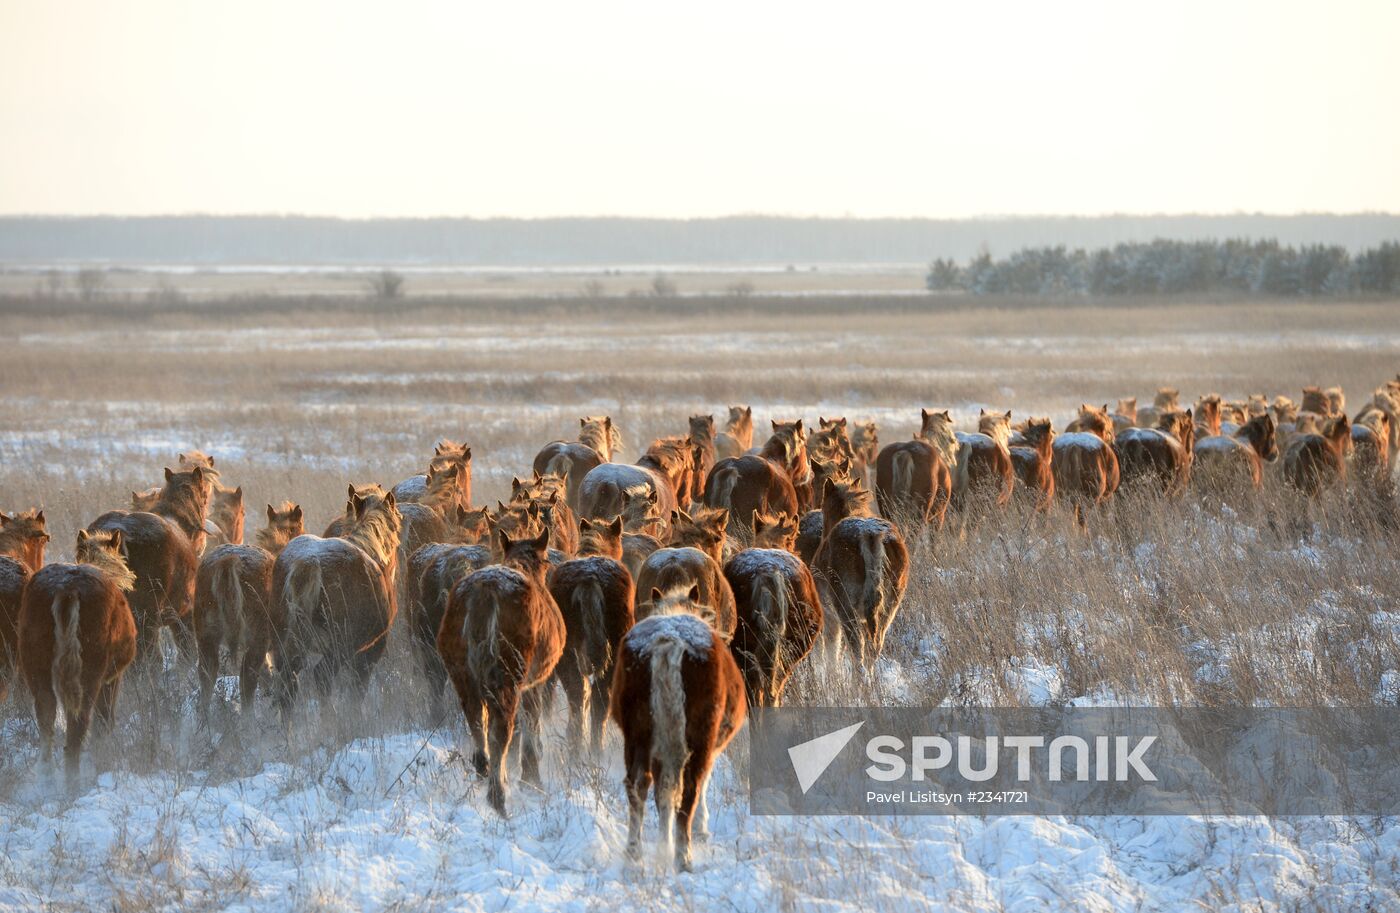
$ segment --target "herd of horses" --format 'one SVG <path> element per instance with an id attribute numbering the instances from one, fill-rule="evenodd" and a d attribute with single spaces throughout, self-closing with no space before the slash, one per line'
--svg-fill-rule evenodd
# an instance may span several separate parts
<path id="1" fill-rule="evenodd" d="M 1078 523 L 1122 489 L 1175 498 L 1195 489 L 1227 498 L 1244 496 L 1274 479 L 1312 499 L 1340 484 L 1363 484 L 1387 499 L 1400 437 L 1399 377 L 1381 386 L 1350 420 L 1341 389 L 1306 388 L 1301 403 L 1258 395 L 1234 403 L 1209 394 L 1183 410 L 1176 389 L 1160 388 L 1150 409 L 1122 399 L 1116 410 L 1086 405 L 1060 434 L 1045 417 L 1013 424 L 1010 412 L 981 412 L 977 433 L 956 431 L 949 411 L 924 411 L 914 439 L 880 447 L 874 423 L 779 421 L 756 447 L 752 409 L 731 406 L 722 431 L 710 415 L 692 416 L 685 433 L 656 439 L 633 465 L 613 461 L 620 437 L 610 417 L 581 418 L 577 441 L 553 441 L 540 451 L 528 476 L 514 479 L 509 504 L 473 505 L 471 447 L 442 440 L 424 471 L 392 487 L 350 484 L 345 510 L 318 536 L 306 533 L 302 509 L 290 501 L 266 507 L 266 523 L 246 546 L 243 489 L 226 485 L 211 455 L 182 453 L 160 486 L 134 494 L 131 508 L 104 513 L 77 534 L 75 563 L 44 563 L 48 532 L 42 509 L 0 516 L 0 700 L 17 677 L 31 693 L 46 758 L 51 756 L 57 710 L 66 716 L 65 766 L 71 783 L 92 717 L 110 725 L 125 669 L 154 657 L 162 627 L 198 666 L 198 714 L 205 723 L 223 661 L 237 667 L 241 708 L 251 714 L 259 680 L 270 673 L 275 705 L 290 720 L 300 683 L 325 691 L 346 672 L 361 695 L 391 636 L 407 636 L 429 686 L 427 700 L 442 720 L 449 682 L 466 719 L 491 806 L 506 814 L 508 757 L 518 729 L 521 779 L 539 784 L 541 725 L 558 681 L 568 703 L 568 739 L 578 750 L 598 752 L 609 717 L 623 733 L 630 853 L 639 853 L 644 804 L 652 792 L 678 866 L 690 867 L 692 830 L 705 831 L 705 786 L 715 759 L 745 722 L 748 707 L 779 705 L 792 672 L 815 648 L 845 650 L 864 667 L 879 656 L 909 580 L 909 538 L 940 531 L 950 507 L 972 518 L 1022 499 L 1037 512 L 1066 501 Z"/>

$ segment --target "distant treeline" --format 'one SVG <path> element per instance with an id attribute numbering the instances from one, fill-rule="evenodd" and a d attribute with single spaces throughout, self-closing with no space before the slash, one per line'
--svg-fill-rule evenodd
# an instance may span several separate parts
<path id="1" fill-rule="evenodd" d="M 1217 241 L 1156 240 L 1146 243 L 1124 243 L 1095 250 L 1071 249 L 1064 246 L 1026 248 L 998 260 L 984 251 L 960 266 L 951 258 L 938 258 L 931 264 L 926 283 L 931 291 L 958 290 L 980 295 L 1123 295 L 1209 293 L 1221 292 L 1278 296 L 1320 296 L 1359 293 L 1400 293 L 1400 242 L 1388 241 L 1353 254 L 1344 246 L 1316 244 L 1289 247 L 1276 241 L 1233 240 Z"/>
<path id="2" fill-rule="evenodd" d="M 1056 244 L 1089 249 L 1169 237 L 1191 242 L 1223 237 L 1275 238 L 1284 244 L 1329 244 L 1355 252 L 1400 237 L 1400 216 L 1384 214 L 1274 216 L 1275 215 L 1028 217 L 962 220 L 817 218 L 746 216 L 690 220 L 626 218 L 485 219 L 451 218 L 353 220 L 298 216 L 0 217 L 0 264 L 30 265 L 77 263 L 180 265 L 248 264 L 261 265 L 481 266 L 488 267 L 750 264 L 919 264 L 933 256 L 963 261 L 985 248 L 996 254 Z"/>

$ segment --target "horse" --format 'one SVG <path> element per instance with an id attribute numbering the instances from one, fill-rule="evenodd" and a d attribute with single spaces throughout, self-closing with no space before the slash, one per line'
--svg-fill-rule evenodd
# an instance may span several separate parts
<path id="1" fill-rule="evenodd" d="M 1320 434 L 1297 434 L 1290 442 L 1284 454 L 1284 479 L 1290 486 L 1311 498 L 1317 497 L 1324 488 L 1332 484 L 1345 482 L 1347 472 L 1346 459 L 1352 451 L 1351 426 L 1345 414 L 1329 416 L 1324 423 Z"/>
<path id="2" fill-rule="evenodd" d="M 863 481 L 867 488 L 870 488 L 869 468 L 875 464 L 879 451 L 878 427 L 875 421 L 866 421 L 855 425 L 849 434 L 853 452 L 851 471 L 853 476 Z M 813 485 L 816 491 L 818 483 L 815 479 Z"/>
<path id="3" fill-rule="evenodd" d="M 535 472 L 544 475 L 553 474 L 567 479 L 565 499 L 575 513 L 580 511 L 580 488 L 586 476 L 600 465 L 611 462 L 621 444 L 621 437 L 609 416 L 589 416 L 581 418 L 578 439 L 572 442 L 554 441 L 544 446 L 535 457 L 532 465 Z"/>
<path id="4" fill-rule="evenodd" d="M 1211 436 L 1200 439 L 1194 445 L 1194 463 L 1193 477 L 1197 486 L 1221 495 L 1237 487 L 1263 488 L 1263 463 L 1275 463 L 1279 457 L 1277 442 L 1277 426 L 1273 416 L 1266 412 L 1252 417 L 1231 436 Z"/>
<path id="5" fill-rule="evenodd" d="M 1001 508 L 1009 502 L 1014 487 L 1015 477 L 1009 453 L 1010 421 L 1011 413 L 988 413 L 983 409 L 979 414 L 979 431 L 975 433 L 956 433 L 955 437 L 959 444 L 958 467 L 954 475 L 954 500 L 961 506 L 992 503 Z"/>
<path id="6" fill-rule="evenodd" d="M 123 532 L 116 529 L 93 532 L 79 530 L 77 538 L 77 564 L 48 564 L 35 572 L 24 591 L 18 623 L 19 660 L 24 679 L 33 697 L 45 762 L 51 760 L 57 707 L 62 706 L 67 728 L 64 750 L 66 777 L 70 789 L 76 784 L 82 747 L 94 714 L 110 730 L 122 677 L 138 652 L 136 622 L 126 597 L 137 580 L 123 558 Z"/>
<path id="7" fill-rule="evenodd" d="M 900 524 L 910 524 L 915 528 L 926 526 L 941 530 L 944 524 L 952 490 L 952 472 L 937 448 L 927 441 L 917 438 L 890 444 L 881 450 L 875 463 L 876 497 L 881 515 Z"/>
<path id="8" fill-rule="evenodd" d="M 1033 498 L 1037 510 L 1047 511 L 1054 500 L 1055 486 L 1053 467 L 1053 446 L 1055 434 L 1051 420 L 1047 418 L 1031 418 L 1022 425 L 1018 436 L 1014 437 L 1009 448 L 1009 453 L 1018 483 L 1018 491 L 1023 491 Z"/>
<path id="9" fill-rule="evenodd" d="M 581 519 L 579 557 L 556 567 L 549 577 L 548 588 L 563 617 L 566 634 L 564 651 L 555 672 L 569 703 L 569 735 L 572 745 L 588 745 L 595 754 L 600 751 L 607 712 L 606 696 L 611 692 L 618 643 L 633 623 L 635 595 L 632 576 L 621 563 L 623 524 L 620 516 L 610 523 L 595 523 L 586 518 Z"/>
<path id="10" fill-rule="evenodd" d="M 211 487 L 205 468 L 197 466 L 187 471 L 165 470 L 165 485 L 150 512 L 117 510 L 103 514 L 86 527 L 88 532 L 120 530 L 129 567 L 136 574 L 136 583 L 127 600 L 136 619 L 138 635 L 138 656 L 145 658 L 154 646 L 161 626 L 169 626 L 183 652 L 192 653 L 193 633 L 188 622 L 192 606 L 198 552 L 202 549 L 205 533 L 203 523 Z"/>
<path id="11" fill-rule="evenodd" d="M 257 685 L 271 645 L 272 574 L 276 558 L 290 541 L 305 533 L 302 507 L 286 500 L 276 507 L 267 504 L 267 525 L 256 534 L 256 545 L 226 544 L 213 549 L 202 558 L 196 574 L 192 620 L 197 649 L 200 687 L 197 709 L 201 720 L 207 725 L 213 689 L 220 667 L 220 649 L 227 647 L 231 660 L 239 665 L 240 707 L 245 714 L 252 712 Z"/>
<path id="12" fill-rule="evenodd" d="M 625 496 L 655 492 L 658 509 L 664 518 L 678 507 L 689 492 L 694 456 L 692 443 L 688 437 L 669 437 L 655 440 L 635 465 L 604 463 L 588 472 L 580 485 L 578 515 L 592 519 L 608 519 L 623 513 Z"/>
<path id="13" fill-rule="evenodd" d="M 0 514 L 0 703 L 7 697 L 18 652 L 18 623 L 24 589 L 30 579 L 44 564 L 46 548 L 49 540 L 43 509 L 33 509 L 14 515 Z"/>
<path id="14" fill-rule="evenodd" d="M 243 541 L 245 530 L 245 514 L 244 495 L 241 486 L 230 488 L 214 482 L 208 509 L 207 521 L 213 528 L 206 525 L 206 549 L 228 544 L 240 545 Z"/>
<path id="15" fill-rule="evenodd" d="M 1113 426 L 1106 407 L 1098 408 L 1083 403 L 1078 418 L 1068 426 L 1067 432 L 1055 438 L 1052 447 L 1052 465 L 1056 494 L 1071 501 L 1077 523 L 1081 528 L 1085 526 L 1085 508 L 1099 505 L 1112 496 L 1119 486 L 1120 475 L 1117 457 L 1112 445 L 1114 440 Z"/>
<path id="16" fill-rule="evenodd" d="M 1352 456 L 1352 478 L 1360 483 L 1383 489 L 1390 480 L 1390 460 L 1387 419 L 1379 432 L 1375 424 L 1351 424 Z M 1382 420 L 1385 415 L 1377 414 Z"/>
<path id="17" fill-rule="evenodd" d="M 759 548 L 780 549 L 797 554 L 796 545 L 800 530 L 798 518 L 787 514 L 767 515 L 756 512 L 752 519 L 754 534 L 752 547 Z"/>
<path id="18" fill-rule="evenodd" d="M 690 491 L 685 496 L 685 505 L 702 500 L 704 482 L 716 461 L 716 429 L 713 415 L 695 415 L 689 417 L 689 435 L 694 448 Z"/>
<path id="19" fill-rule="evenodd" d="M 312 670 L 319 690 L 327 691 L 337 670 L 349 666 L 361 698 L 374 665 L 381 659 L 396 612 L 395 580 L 402 519 L 392 492 L 351 496 L 351 520 L 341 537 L 327 538 L 304 534 L 290 541 L 277 556 L 273 567 L 271 626 L 274 661 L 282 679 L 277 702 L 287 720 L 308 660 L 320 656 Z"/>
<path id="20" fill-rule="evenodd" d="M 733 639 L 736 623 L 736 609 L 733 591 L 725 577 L 721 563 L 710 555 L 694 547 L 666 548 L 658 550 L 649 556 L 642 565 L 636 578 L 636 591 L 643 595 L 657 589 L 666 592 L 678 587 L 698 586 L 706 621 L 711 624 L 726 643 Z M 634 611 L 636 618 L 641 619 L 657 612 L 660 608 L 640 597 Z"/>
<path id="21" fill-rule="evenodd" d="M 1115 434 L 1120 435 L 1129 428 L 1137 426 L 1138 418 L 1137 397 L 1120 398 L 1114 411 L 1111 416 L 1115 429 Z"/>
<path id="22" fill-rule="evenodd" d="M 1397 450 L 1400 450 L 1400 400 L 1384 386 L 1374 390 L 1372 399 L 1358 411 L 1353 420 L 1354 425 L 1359 424 L 1368 427 L 1386 442 L 1386 475 L 1393 473 L 1397 459 Z"/>
<path id="23" fill-rule="evenodd" d="M 825 534 L 813 560 L 814 577 L 826 609 L 839 622 L 841 634 L 861 666 L 866 666 L 882 653 L 885 636 L 900 607 L 908 578 L 909 553 L 896 527 L 888 521 L 870 516 L 870 494 L 852 485 L 827 482 L 823 497 L 823 522 Z"/>
<path id="24" fill-rule="evenodd" d="M 1125 488 L 1156 489 L 1162 496 L 1173 497 L 1184 493 L 1190 482 L 1196 427 L 1191 409 L 1183 412 L 1170 412 L 1161 415 L 1158 429 L 1131 427 L 1116 436 L 1113 446 L 1119 463 L 1121 485 Z"/>
<path id="25" fill-rule="evenodd" d="M 646 800 L 653 782 L 662 838 L 680 870 L 692 869 L 692 831 L 697 819 L 702 837 L 707 831 L 706 787 L 715 760 L 742 726 L 747 714 L 744 681 L 731 652 L 696 610 L 701 595 L 695 586 L 671 592 L 652 591 L 650 601 L 663 607 L 663 613 L 639 621 L 622 640 L 610 704 L 610 715 L 623 735 L 626 787 L 629 803 L 628 856 L 638 859 Z"/>
<path id="26" fill-rule="evenodd" d="M 661 536 L 666 535 L 664 519 L 660 513 L 656 492 L 650 490 L 642 494 L 625 494 L 622 513 L 624 531 L 622 543 L 623 553 L 622 561 L 634 579 L 648 556 L 663 546 Z"/>
<path id="27" fill-rule="evenodd" d="M 807 459 L 806 436 L 801 420 L 788 423 L 772 422 L 773 433 L 758 454 L 719 460 L 705 481 L 704 500 L 705 506 L 727 508 L 730 512 L 731 534 L 746 537 L 752 532 L 747 526 L 755 510 L 766 513 L 781 512 L 795 514 L 804 506 L 799 499 L 797 487 L 810 484 L 811 470 Z"/>
<path id="28" fill-rule="evenodd" d="M 1155 428 L 1162 412 L 1180 411 L 1179 402 L 1179 389 L 1172 387 L 1159 387 L 1154 395 L 1153 406 L 1137 408 L 1136 421 L 1139 427 Z"/>
<path id="29" fill-rule="evenodd" d="M 787 548 L 751 547 L 739 552 L 724 565 L 724 574 L 735 596 L 737 622 L 732 648 L 740 665 L 750 703 L 763 706 L 779 706 L 789 677 L 798 663 L 813 649 L 823 627 L 822 607 L 810 569 Z M 786 514 L 775 522 L 761 515 L 753 518 L 756 530 L 761 523 L 770 536 L 782 528 Z"/>
<path id="30" fill-rule="evenodd" d="M 401 481 L 392 488 L 398 506 L 422 501 L 428 492 L 430 479 L 437 476 L 439 488 L 447 486 L 453 500 L 464 510 L 470 510 L 472 506 L 472 450 L 466 444 L 444 439 L 436 445 L 433 457 L 426 472 Z M 440 507 L 445 499 L 441 490 L 433 498 Z"/>
<path id="31" fill-rule="evenodd" d="M 498 531 L 502 562 L 472 572 L 453 589 L 437 638 L 438 651 L 457 694 L 475 745 L 471 763 L 478 774 L 488 779 L 488 803 L 504 818 L 506 814 L 506 763 L 519 712 L 523 713 L 522 779 L 538 786 L 540 727 L 548 683 L 564 651 L 566 640 L 565 622 L 546 584 L 548 535 L 544 532 L 531 539 L 515 540 Z"/>
<path id="32" fill-rule="evenodd" d="M 1213 393 L 1201 397 L 1193 411 L 1195 418 L 1195 436 L 1202 438 L 1222 435 L 1223 407 L 1221 396 Z"/>
<path id="33" fill-rule="evenodd" d="M 715 460 L 738 458 L 746 454 L 753 445 L 754 428 L 751 407 L 730 405 L 725 430 L 715 436 Z"/>

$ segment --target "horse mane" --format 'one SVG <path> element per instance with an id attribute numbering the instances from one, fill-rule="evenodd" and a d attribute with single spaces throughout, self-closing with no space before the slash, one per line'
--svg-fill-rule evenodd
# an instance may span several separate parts
<path id="1" fill-rule="evenodd" d="M 32 573 L 40 568 L 30 566 L 35 559 L 42 564 L 43 543 L 49 541 L 42 509 L 35 508 L 10 516 L 0 515 L 0 555 L 11 557 L 28 567 Z M 35 549 L 31 543 L 34 539 L 42 537 L 39 548 Z"/>
<path id="2" fill-rule="evenodd" d="M 996 412 L 990 413 L 983 411 L 979 417 L 978 431 L 992 439 L 1003 450 L 1008 449 L 1011 430 L 1011 411 L 1003 413 Z"/>
<path id="3" fill-rule="evenodd" d="M 924 441 L 929 444 L 939 453 L 950 472 L 956 472 L 960 447 L 949 412 L 930 413 L 925 410 L 922 419 L 920 432 L 915 435 L 915 439 Z"/>
<path id="4" fill-rule="evenodd" d="M 613 455 L 622 445 L 621 436 L 612 422 L 610 416 L 587 416 L 580 419 L 580 427 L 578 442 L 591 448 L 607 461 L 611 461 Z"/>
<path id="5" fill-rule="evenodd" d="M 123 591 L 130 592 L 135 588 L 136 575 L 129 567 L 121 549 L 121 535 L 119 531 L 95 531 L 79 530 L 77 539 L 76 554 L 77 563 L 95 567 Z"/>
<path id="6" fill-rule="evenodd" d="M 269 518 L 268 525 L 256 531 L 255 538 L 256 544 L 274 555 L 279 554 L 288 542 L 300 535 L 303 530 L 299 506 L 290 500 L 285 500 L 278 505 L 271 506 L 275 519 Z M 291 518 L 295 512 L 296 519 Z"/>
<path id="7" fill-rule="evenodd" d="M 349 523 L 341 538 L 359 547 L 372 557 L 383 567 L 390 567 L 395 560 L 402 526 L 402 517 L 396 507 L 392 492 L 381 496 L 372 496 L 363 500 L 363 507 Z"/>
<path id="8" fill-rule="evenodd" d="M 188 533 L 202 529 L 214 480 L 206 473 L 210 471 L 198 465 L 186 471 L 174 472 L 167 470 L 166 481 L 156 502 L 150 512 L 172 520 Z"/>

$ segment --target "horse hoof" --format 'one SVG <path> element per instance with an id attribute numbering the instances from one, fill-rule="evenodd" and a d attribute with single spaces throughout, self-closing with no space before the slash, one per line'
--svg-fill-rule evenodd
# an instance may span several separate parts
<path id="1" fill-rule="evenodd" d="M 488 764 L 486 756 L 484 752 L 478 751 L 472 755 L 472 764 L 475 771 L 479 776 L 485 776 L 488 769 Z"/>
<path id="2" fill-rule="evenodd" d="M 488 789 L 488 802 L 493 809 L 503 818 L 508 817 L 505 802 L 505 794 L 504 789 L 493 783 Z"/>

